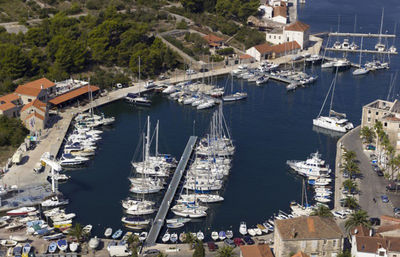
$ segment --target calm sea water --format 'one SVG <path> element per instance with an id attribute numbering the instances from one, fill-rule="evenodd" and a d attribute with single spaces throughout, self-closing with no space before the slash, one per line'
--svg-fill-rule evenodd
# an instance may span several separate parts
<path id="1" fill-rule="evenodd" d="M 239 221 L 245 221 L 251 226 L 263 221 L 279 210 L 288 210 L 290 200 L 301 200 L 301 179 L 288 172 L 286 159 L 304 159 L 311 153 L 319 150 L 325 160 L 333 166 L 336 152 L 337 138 L 313 130 L 312 119 L 317 116 L 334 74 L 330 71 L 321 71 L 320 67 L 310 67 L 305 71 L 319 76 L 317 82 L 311 86 L 292 93 L 287 93 L 283 84 L 271 81 L 264 86 L 260 87 L 244 82 L 244 86 L 249 94 L 249 98 L 241 103 L 224 104 L 224 111 L 237 150 L 233 158 L 233 168 L 222 192 L 225 199 L 224 203 L 211 205 L 207 217 L 191 223 L 184 229 L 188 231 L 205 230 L 208 236 L 211 230 L 225 230 L 232 227 L 233 231 L 238 234 Z M 152 124 L 160 120 L 160 152 L 171 153 L 179 159 L 189 137 L 193 132 L 193 123 L 195 119 L 195 134 L 201 136 L 206 133 L 213 110 L 196 111 L 193 107 L 184 106 L 162 97 L 155 97 L 153 106 L 148 109 L 139 109 L 121 101 L 102 107 L 101 111 L 116 118 L 115 124 L 104 132 L 98 152 L 87 168 L 67 172 L 73 177 L 68 183 L 60 185 L 60 189 L 71 201 L 67 211 L 77 213 L 76 222 L 93 225 L 95 234 L 102 236 L 106 227 L 121 228 L 122 209 L 120 201 L 129 195 L 129 182 L 127 178 L 131 172 L 130 162 L 134 156 L 147 115 L 151 116 Z M 395 22 L 399 22 L 400 3 L 395 0 L 387 0 L 382 2 L 358 0 L 354 1 L 340 0 L 307 0 L 307 4 L 298 11 L 301 20 L 311 25 L 311 32 L 336 31 L 340 14 L 340 31 L 353 32 L 354 17 L 357 13 L 357 31 L 364 32 L 378 33 L 382 7 L 385 7 L 384 32 L 392 33 Z M 386 99 L 389 87 L 390 77 L 399 69 L 399 57 L 391 57 L 391 70 L 375 72 L 363 77 L 354 78 L 349 70 L 339 74 L 335 93 L 334 110 L 348 114 L 348 118 L 356 125 L 360 124 L 361 106 L 378 98 Z M 372 49 L 377 40 L 366 40 L 365 45 Z M 218 80 L 219 85 L 225 85 L 226 76 Z M 359 57 L 352 54 L 351 59 L 357 63 Z M 240 81 L 235 81 L 236 86 L 240 86 Z M 161 195 L 156 195 L 154 199 L 160 199 Z"/>

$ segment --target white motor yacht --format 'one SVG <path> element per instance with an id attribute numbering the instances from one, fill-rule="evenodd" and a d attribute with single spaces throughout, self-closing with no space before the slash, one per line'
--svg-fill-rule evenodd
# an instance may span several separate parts
<path id="1" fill-rule="evenodd" d="M 328 117 L 330 116 L 321 116 L 314 119 L 313 120 L 313 125 L 327 129 L 339 132 L 345 133 L 350 130 L 354 128 L 353 124 L 346 119 L 345 118 L 341 118 L 334 116 Z"/>
<path id="2" fill-rule="evenodd" d="M 300 175 L 307 176 L 319 176 L 317 177 L 324 176 L 328 176 L 331 171 L 329 168 L 329 165 L 326 165 L 324 160 L 320 159 L 321 155 L 318 152 L 311 154 L 310 159 L 309 157 L 306 161 L 288 160 L 287 163 L 293 170 L 297 171 Z"/>
<path id="3" fill-rule="evenodd" d="M 66 205 L 69 203 L 68 199 L 60 199 L 59 197 L 55 196 L 51 198 L 46 200 L 41 203 L 42 207 L 55 207 L 59 206 Z"/>
<path id="4" fill-rule="evenodd" d="M 88 160 L 89 162 L 89 158 L 80 156 L 75 156 L 71 154 L 63 154 L 60 159 L 59 162 L 61 166 L 72 166 L 85 164 Z"/>
<path id="5" fill-rule="evenodd" d="M 239 233 L 243 235 L 246 235 L 248 231 L 247 232 L 247 227 L 246 222 L 241 222 L 240 225 L 239 229 Z"/>

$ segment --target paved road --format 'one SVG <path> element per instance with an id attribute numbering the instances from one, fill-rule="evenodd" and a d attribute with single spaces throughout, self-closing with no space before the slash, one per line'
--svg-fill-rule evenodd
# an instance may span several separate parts
<path id="1" fill-rule="evenodd" d="M 390 203 L 384 203 L 380 200 L 380 196 L 387 193 L 385 189 L 387 182 L 383 177 L 378 177 L 372 168 L 368 152 L 364 152 L 359 134 L 360 128 L 361 127 L 357 127 L 353 132 L 345 137 L 342 142 L 344 147 L 355 152 L 357 156 L 357 160 L 359 161 L 359 166 L 362 174 L 361 178 L 357 180 L 360 190 L 359 203 L 362 209 L 366 210 L 370 217 L 378 217 L 382 215 L 393 215 L 393 207 L 391 199 L 389 197 Z M 373 200 L 374 197 L 376 200 L 376 204 Z"/>

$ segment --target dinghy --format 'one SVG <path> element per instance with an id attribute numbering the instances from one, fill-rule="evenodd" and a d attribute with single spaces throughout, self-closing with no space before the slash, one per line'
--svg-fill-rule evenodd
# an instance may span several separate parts
<path id="1" fill-rule="evenodd" d="M 107 228 L 105 231 L 104 235 L 106 236 L 104 237 L 110 237 L 112 234 L 112 228 Z"/>

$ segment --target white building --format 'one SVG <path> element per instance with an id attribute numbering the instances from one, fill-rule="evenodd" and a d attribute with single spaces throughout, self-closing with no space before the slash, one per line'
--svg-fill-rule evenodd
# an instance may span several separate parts
<path id="1" fill-rule="evenodd" d="M 285 42 L 295 41 L 296 42 L 300 45 L 301 49 L 303 49 L 307 47 L 309 40 L 309 25 L 299 21 L 297 21 L 293 23 L 284 27 L 283 30 L 277 29 L 270 32 L 266 33 L 266 41 L 275 44 L 281 44 Z"/>
<path id="2" fill-rule="evenodd" d="M 279 23 L 283 24 L 287 24 L 288 20 L 288 10 L 287 3 L 283 1 L 279 0 L 271 0 L 266 2 L 266 4 L 262 4 L 258 9 L 259 11 L 263 13 L 262 18 L 262 19 L 266 20 L 270 20 Z"/>
<path id="3" fill-rule="evenodd" d="M 266 43 L 259 45 L 254 46 L 246 50 L 246 54 L 247 54 L 255 58 L 258 62 L 265 60 L 277 58 L 286 55 L 294 54 L 297 53 L 300 48 L 300 46 L 297 42 L 293 41 L 291 42 L 286 42 L 282 44 L 274 45 L 272 46 L 267 43 Z"/>

